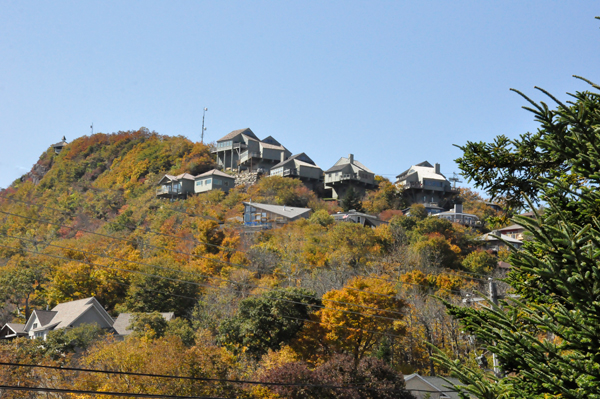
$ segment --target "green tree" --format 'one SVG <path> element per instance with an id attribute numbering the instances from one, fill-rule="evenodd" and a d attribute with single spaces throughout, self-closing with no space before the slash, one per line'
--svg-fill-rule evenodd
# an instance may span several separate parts
<path id="1" fill-rule="evenodd" d="M 422 204 L 413 204 L 410 206 L 410 210 L 409 212 L 411 217 L 413 217 L 419 220 L 422 220 L 428 217 L 428 214 L 426 209 L 424 205 Z"/>
<path id="2" fill-rule="evenodd" d="M 480 310 L 447 305 L 450 313 L 461 321 L 465 331 L 477 338 L 483 349 L 496 354 L 502 366 L 503 379 L 488 372 L 468 368 L 440 356 L 438 360 L 459 376 L 467 391 L 480 398 L 599 398 L 600 393 L 600 264 L 598 260 L 600 241 L 600 225 L 597 218 L 600 210 L 600 146 L 600 87 L 589 82 L 595 92 L 577 92 L 570 103 L 562 103 L 549 95 L 557 104 L 556 109 L 528 100 L 540 127 L 535 134 L 526 134 L 515 140 L 498 137 L 493 144 L 469 143 L 463 147 L 464 155 L 460 160 L 461 168 L 479 186 L 488 189 L 491 194 L 507 193 L 513 204 L 535 197 L 549 205 L 544 213 L 535 218 L 515 217 L 514 221 L 525 227 L 534 239 L 525 243 L 522 250 L 513 252 L 510 259 L 513 266 L 507 280 L 521 297 L 517 300 L 506 300 L 502 305 Z"/>
<path id="3" fill-rule="evenodd" d="M 360 194 L 351 186 L 346 192 L 344 196 L 341 201 L 341 206 L 344 211 L 347 212 L 350 210 L 355 210 L 362 213 L 363 209 Z"/>
<path id="4" fill-rule="evenodd" d="M 238 314 L 234 317 L 222 323 L 219 329 L 218 340 L 227 347 L 235 352 L 245 352 L 255 358 L 259 358 L 270 350 L 279 350 L 282 345 L 295 338 L 304 325 L 303 319 L 307 319 L 313 310 L 310 305 L 319 305 L 320 301 L 312 297 L 315 293 L 299 288 L 288 288 L 269 291 L 259 296 L 246 299 L 240 302 Z"/>
<path id="5" fill-rule="evenodd" d="M 73 352 L 77 350 L 85 350 L 106 333 L 96 324 L 83 324 L 69 329 L 65 328 L 49 332 L 46 340 L 43 345 L 45 353 L 49 356 L 54 358 L 58 358 L 66 353 Z"/>
<path id="6" fill-rule="evenodd" d="M 132 330 L 132 336 L 154 338 L 160 338 L 164 336 L 169 324 L 160 312 L 153 312 L 151 313 L 137 313 L 133 314 L 128 329 Z"/>
<path id="7" fill-rule="evenodd" d="M 493 255 L 486 251 L 480 250 L 476 250 L 467 255 L 463 261 L 462 264 L 464 268 L 472 272 L 479 274 L 488 274 L 495 269 L 498 263 L 498 259 Z"/>
<path id="8" fill-rule="evenodd" d="M 31 301 L 37 292 L 41 290 L 41 286 L 47 279 L 47 275 L 45 269 L 39 265 L 35 265 L 17 254 L 9 263 L 6 267 L 0 268 L 0 299 L 8 302 L 16 306 L 19 313 L 24 313 L 24 320 L 29 319 Z"/>

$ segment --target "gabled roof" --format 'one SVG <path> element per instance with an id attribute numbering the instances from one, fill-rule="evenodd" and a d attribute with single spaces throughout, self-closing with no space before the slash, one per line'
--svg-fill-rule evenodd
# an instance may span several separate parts
<path id="1" fill-rule="evenodd" d="M 349 158 L 343 157 L 341 157 L 332 168 L 328 169 L 325 173 L 331 172 L 343 169 L 343 167 L 349 164 L 350 164 L 350 162 Z M 352 163 L 352 165 L 353 165 L 369 173 L 374 174 L 374 172 L 369 169 L 361 163 L 355 159 L 354 159 Z"/>
<path id="2" fill-rule="evenodd" d="M 245 134 L 246 135 L 257 140 L 259 140 L 257 136 L 252 132 L 250 128 L 244 128 L 246 129 L 241 129 L 235 130 L 222 137 L 221 139 L 217 140 L 217 142 L 226 141 L 226 140 L 230 140 L 241 134 Z"/>
<path id="3" fill-rule="evenodd" d="M 519 240 L 513 238 L 507 235 L 501 234 L 499 236 L 500 238 L 493 236 L 498 234 L 487 233 L 478 238 L 478 240 L 489 242 L 490 241 L 498 241 L 502 240 L 513 244 L 522 244 L 523 242 Z"/>
<path id="4" fill-rule="evenodd" d="M 195 179 L 211 176 L 213 176 L 213 175 L 227 178 L 235 180 L 235 177 L 234 177 L 216 169 L 212 169 L 212 170 L 196 176 Z"/>
<path id="5" fill-rule="evenodd" d="M 5 327 L 6 326 L 16 333 L 24 333 L 25 324 L 13 323 L 6 323 Z"/>
<path id="6" fill-rule="evenodd" d="M 128 335 L 132 333 L 132 330 L 128 329 L 131 323 L 133 315 L 132 313 L 121 313 L 114 322 L 113 327 L 118 335 Z M 160 313 L 167 322 L 174 318 L 174 312 L 170 312 L 168 313 Z"/>
<path id="7" fill-rule="evenodd" d="M 273 144 L 273 145 L 277 145 L 281 146 L 281 143 L 280 143 L 275 139 L 271 136 L 269 136 L 262 140 L 260 140 L 264 143 Z"/>
<path id="8" fill-rule="evenodd" d="M 524 230 L 524 227 L 520 225 L 516 224 L 515 224 L 502 228 L 496 230 L 500 232 L 506 231 L 519 230 Z"/>
<path id="9" fill-rule="evenodd" d="M 66 137 L 64 136 L 63 135 L 62 141 L 52 145 L 51 146 L 55 148 L 61 148 L 67 145 Z"/>
<path id="10" fill-rule="evenodd" d="M 33 320 L 37 317 L 40 325 L 37 329 L 64 328 L 72 325 L 86 312 L 95 310 L 104 321 L 111 327 L 114 321 L 94 297 L 58 304 L 50 311 L 34 310 L 26 324 L 25 329 L 29 332 Z"/>
<path id="11" fill-rule="evenodd" d="M 318 167 L 313 160 L 309 157 L 303 152 L 303 153 L 298 154 L 294 155 L 283 161 L 277 164 L 270 168 L 272 169 L 283 166 L 289 162 L 293 161 L 297 161 L 306 166 Z"/>
<path id="12" fill-rule="evenodd" d="M 261 141 L 260 144 L 263 148 L 279 150 L 286 150 L 286 148 L 280 144 L 276 145 L 277 144 L 272 144 L 264 142 Z"/>
<path id="13" fill-rule="evenodd" d="M 181 174 L 176 176 L 168 174 L 164 175 L 159 182 L 159 185 L 165 178 L 171 181 L 177 181 L 185 179 L 186 180 L 194 180 L 194 176 L 188 173 L 183 173 Z"/>
<path id="14" fill-rule="evenodd" d="M 444 378 L 432 376 L 422 376 L 417 373 L 412 374 L 403 376 L 406 383 L 412 380 L 420 380 L 430 387 L 432 391 L 438 391 L 441 399 L 447 398 L 454 399 L 459 399 L 458 393 L 453 391 L 449 388 L 445 387 L 452 385 L 443 379 L 445 378 L 455 385 L 461 385 L 460 381 L 456 378 L 444 377 Z M 408 388 L 406 389 L 410 391 L 412 389 Z"/>
<path id="15" fill-rule="evenodd" d="M 246 205 L 250 205 L 258 209 L 264 210 L 287 218 L 292 219 L 310 212 L 313 210 L 310 208 L 304 208 L 285 206 L 274 205 L 268 204 L 264 204 L 249 202 L 242 202 Z"/>
<path id="16" fill-rule="evenodd" d="M 40 327 L 50 324 L 50 323 L 55 316 L 57 312 L 53 311 L 35 310 L 32 313 L 32 317 L 34 313 L 40 323 Z M 32 318 L 30 315 L 30 320 L 32 320 Z"/>

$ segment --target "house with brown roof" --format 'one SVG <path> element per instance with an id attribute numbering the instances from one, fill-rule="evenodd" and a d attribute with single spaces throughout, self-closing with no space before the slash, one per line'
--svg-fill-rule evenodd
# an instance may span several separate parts
<path id="1" fill-rule="evenodd" d="M 66 328 L 72 328 L 77 327 L 83 324 L 95 324 L 104 329 L 112 329 L 114 322 L 112 318 L 94 297 L 83 299 L 59 304 L 49 311 L 39 310 L 34 310 L 23 328 L 23 332 L 32 339 L 37 338 L 41 338 L 45 340 L 50 331 Z"/>
<path id="2" fill-rule="evenodd" d="M 248 170 L 252 172 L 262 169 L 268 172 L 272 166 L 287 159 L 291 156 L 291 152 L 287 149 L 271 136 L 261 140 L 249 128 L 232 131 L 217 141 L 217 146 L 211 151 L 217 156 L 217 164 L 224 169 L 235 170 Z"/>
<path id="3" fill-rule="evenodd" d="M 201 193 L 211 191 L 217 189 L 222 191 L 227 192 L 235 186 L 235 179 L 234 177 L 216 169 L 214 169 L 199 175 L 194 178 L 195 181 L 194 190 L 195 193 Z"/>
<path id="4" fill-rule="evenodd" d="M 367 189 L 373 189 L 377 187 L 375 180 L 375 174 L 360 162 L 354 159 L 354 154 L 349 154 L 348 158 L 344 157 L 340 158 L 331 168 L 324 172 L 324 177 L 325 189 L 332 189 L 332 198 L 338 199 L 343 197 L 349 188 L 352 187 L 361 195 L 365 194 Z"/>
<path id="5" fill-rule="evenodd" d="M 195 177 L 188 173 L 182 173 L 182 174 L 175 176 L 168 174 L 164 175 L 158 183 L 158 187 L 156 190 L 156 196 L 160 198 L 168 198 L 172 199 L 185 198 L 190 194 L 194 194 L 194 189 Z"/>
<path id="6" fill-rule="evenodd" d="M 278 176 L 295 178 L 299 179 L 309 188 L 315 190 L 323 181 L 323 171 L 313 160 L 304 153 L 300 153 L 292 156 L 286 160 L 280 162 L 272 167 L 270 171 L 270 176 Z"/>

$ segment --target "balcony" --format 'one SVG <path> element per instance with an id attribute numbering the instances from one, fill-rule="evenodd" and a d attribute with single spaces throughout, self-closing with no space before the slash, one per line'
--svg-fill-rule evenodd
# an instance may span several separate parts
<path id="1" fill-rule="evenodd" d="M 156 189 L 156 196 L 171 195 L 178 195 L 182 194 L 182 191 L 180 187 L 172 188 L 174 187 L 168 186 L 163 186 Z"/>
<path id="2" fill-rule="evenodd" d="M 294 168 L 295 169 L 286 169 L 283 171 L 283 175 L 284 177 L 289 176 L 299 176 L 299 174 L 298 169 Z"/>
<path id="3" fill-rule="evenodd" d="M 217 143 L 217 146 L 213 149 L 211 151 L 212 153 L 223 152 L 221 151 L 240 150 L 244 150 L 247 148 L 247 144 L 243 143 L 244 142 L 236 143 L 225 142 L 223 143 Z"/>
<path id="4" fill-rule="evenodd" d="M 261 158 L 261 154 L 258 152 L 253 152 L 245 151 L 240 155 L 239 164 L 242 164 L 252 158 Z"/>

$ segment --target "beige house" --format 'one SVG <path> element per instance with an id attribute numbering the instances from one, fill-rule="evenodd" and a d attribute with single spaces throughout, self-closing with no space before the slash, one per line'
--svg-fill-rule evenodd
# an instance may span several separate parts
<path id="1" fill-rule="evenodd" d="M 237 170 L 248 170 L 254 172 L 260 169 L 268 172 L 272 166 L 285 160 L 291 156 L 291 152 L 287 149 L 271 136 L 261 140 L 248 128 L 233 131 L 218 140 L 216 147 L 212 151 L 217 157 L 217 163 L 222 169 Z"/>
<path id="2" fill-rule="evenodd" d="M 222 191 L 227 192 L 235 186 L 235 178 L 232 176 L 218 170 L 214 169 L 199 175 L 194 178 L 195 181 L 194 190 L 195 193 L 201 193 L 211 191 L 217 189 Z"/>
<path id="3" fill-rule="evenodd" d="M 354 154 L 349 154 L 348 158 L 344 157 L 340 158 L 333 167 L 324 172 L 324 177 L 325 189 L 332 189 L 332 198 L 342 198 L 350 187 L 353 187 L 360 195 L 364 195 L 367 189 L 373 189 L 377 187 L 375 180 L 375 174 L 361 163 L 354 159 Z"/>
<path id="4" fill-rule="evenodd" d="M 186 173 L 175 176 L 167 174 L 158 182 L 158 187 L 156 190 L 156 196 L 160 198 L 169 198 L 173 199 L 182 198 L 187 198 L 188 195 L 194 193 L 194 187 L 195 179 L 193 175 Z"/>

